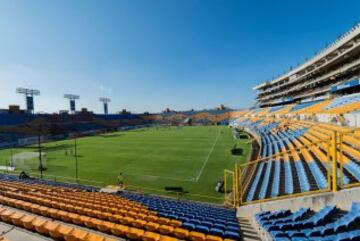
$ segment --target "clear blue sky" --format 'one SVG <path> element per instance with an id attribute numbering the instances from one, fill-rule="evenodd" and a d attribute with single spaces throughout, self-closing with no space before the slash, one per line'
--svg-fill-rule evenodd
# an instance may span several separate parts
<path id="1" fill-rule="evenodd" d="M 102 111 L 98 97 L 107 96 L 111 98 L 110 111 L 114 112 L 125 108 L 134 112 L 159 111 L 167 107 L 179 110 L 211 108 L 221 103 L 234 108 L 248 107 L 253 104 L 255 94 L 252 90 L 253 86 L 282 72 L 311 56 L 360 20 L 360 0 L 337 1 L 327 0 L 238 1 L 224 0 L 135 0 L 97 1 L 83 0 L 75 1 L 23 0 L 1 0 L 0 5 L 0 109 L 10 104 L 19 104 L 24 108 L 24 97 L 15 93 L 15 88 L 20 86 L 41 89 L 41 96 L 35 99 L 36 110 L 51 112 L 68 108 L 68 103 L 62 97 L 64 93 L 73 93 L 82 95 L 77 107 L 86 107 L 97 112 Z"/>

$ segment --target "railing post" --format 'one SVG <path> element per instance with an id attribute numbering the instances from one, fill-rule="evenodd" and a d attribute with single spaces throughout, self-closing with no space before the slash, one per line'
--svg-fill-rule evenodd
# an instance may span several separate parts
<path id="1" fill-rule="evenodd" d="M 235 164 L 234 169 L 234 175 L 233 186 L 235 199 L 234 204 L 234 206 L 236 206 L 238 202 L 238 179 L 237 181 L 238 177 L 238 168 L 237 164 Z"/>
<path id="2" fill-rule="evenodd" d="M 224 171 L 224 203 L 226 203 L 227 193 L 227 173 L 225 169 Z"/>
<path id="3" fill-rule="evenodd" d="M 327 143 L 327 149 L 326 153 L 327 157 L 327 164 L 326 162 L 327 168 L 327 177 L 328 189 L 330 192 L 331 188 L 331 154 L 330 156 L 331 148 L 331 141 L 330 139 Z"/>
<path id="4" fill-rule="evenodd" d="M 340 159 L 340 186 L 342 189 L 344 184 L 343 181 L 344 177 L 343 162 L 344 157 L 343 146 L 343 135 L 344 135 L 343 133 L 339 133 L 339 143 Z"/>
<path id="5" fill-rule="evenodd" d="M 335 130 L 332 135 L 332 155 L 333 159 L 332 174 L 332 190 L 333 192 L 337 192 L 337 133 Z"/>
<path id="6" fill-rule="evenodd" d="M 236 207 L 236 192 L 237 194 L 236 189 L 236 184 L 235 186 L 236 182 L 236 178 L 235 180 L 236 176 L 236 173 L 234 172 L 232 173 L 233 183 L 232 181 L 233 189 L 233 206 Z"/>
<path id="7" fill-rule="evenodd" d="M 238 199 L 239 199 L 238 202 L 238 206 L 241 206 L 242 204 L 242 169 L 240 166 L 238 169 L 239 174 L 238 177 L 238 194 L 239 192 Z"/>

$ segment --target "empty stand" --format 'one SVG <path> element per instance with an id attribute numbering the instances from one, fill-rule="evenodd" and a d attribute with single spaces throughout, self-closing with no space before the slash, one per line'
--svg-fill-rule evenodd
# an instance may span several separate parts
<path id="1" fill-rule="evenodd" d="M 240 240 L 240 229 L 236 215 L 235 210 L 184 201 L 179 201 L 152 196 L 153 197 L 127 192 L 120 192 L 118 195 L 99 193 L 97 189 L 92 189 L 87 186 L 63 184 L 61 183 L 35 179 L 20 179 L 11 175 L 0 175 L 0 204 L 13 208 L 0 209 L 0 217 L 4 222 L 28 229 L 43 235 L 68 240 L 111 240 L 100 234 L 108 234 L 132 240 L 170 241 L 181 239 L 218 241 L 225 240 Z M 94 233 L 86 231 L 82 227 L 93 230 Z M 50 221 L 46 218 L 59 221 Z M 72 225 L 65 225 L 61 223 L 67 223 Z"/>
<path id="2" fill-rule="evenodd" d="M 357 203 L 353 203 L 351 209 L 347 211 L 338 209 L 336 206 L 327 206 L 317 212 L 306 208 L 299 209 L 298 211 L 292 212 L 288 210 L 282 210 L 271 212 L 263 212 L 256 214 L 255 218 L 265 231 L 266 230 L 271 235 L 274 240 L 356 240 L 360 240 L 360 205 Z"/>
<path id="3" fill-rule="evenodd" d="M 348 127 L 343 127 L 329 124 L 269 117 L 245 117 L 238 121 L 238 125 L 258 135 L 261 143 L 260 155 L 260 159 L 248 165 L 253 171 L 251 175 L 246 178 L 252 180 L 244 183 L 242 193 L 242 198 L 243 202 L 248 202 L 272 198 L 299 193 L 306 193 L 315 191 L 328 190 L 331 176 L 332 176 L 332 156 L 333 144 L 331 141 L 335 131 L 338 133 L 336 147 L 337 154 L 336 158 L 337 162 L 336 166 L 337 170 L 337 186 L 345 185 L 346 186 L 360 182 L 360 149 L 359 132 Z M 310 104 L 300 104 L 294 107 L 297 111 L 313 107 L 325 101 L 317 101 Z M 339 143 L 341 134 L 341 143 Z"/>

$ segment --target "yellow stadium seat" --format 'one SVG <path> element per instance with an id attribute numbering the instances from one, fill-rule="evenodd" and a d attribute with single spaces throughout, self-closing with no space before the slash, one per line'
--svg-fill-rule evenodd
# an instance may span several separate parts
<path id="1" fill-rule="evenodd" d="M 47 216 L 48 212 L 48 208 L 43 206 L 39 206 L 38 213 L 39 214 L 41 214 L 43 216 Z"/>
<path id="2" fill-rule="evenodd" d="M 104 218 L 102 217 L 104 216 L 102 211 L 98 210 L 94 210 L 93 213 L 94 216 L 100 219 Z"/>
<path id="3" fill-rule="evenodd" d="M 181 228 L 175 228 L 174 233 L 175 236 L 181 239 L 184 239 L 188 237 L 189 235 L 189 231 L 185 229 Z"/>
<path id="4" fill-rule="evenodd" d="M 146 231 L 143 236 L 142 239 L 144 241 L 159 241 L 161 237 L 161 235 L 159 234 L 148 231 Z"/>
<path id="5" fill-rule="evenodd" d="M 135 228 L 129 228 L 127 232 L 126 231 L 126 235 L 129 239 L 140 240 L 141 240 L 144 233 L 144 230 L 139 229 Z"/>
<path id="6" fill-rule="evenodd" d="M 109 238 L 105 238 L 105 240 L 103 241 L 118 241 L 115 239 Z"/>
<path id="7" fill-rule="evenodd" d="M 126 218 L 122 218 L 120 221 L 121 223 L 127 225 L 131 225 L 133 223 L 134 219 L 134 218 L 129 217 L 124 217 Z"/>
<path id="8" fill-rule="evenodd" d="M 111 232 L 115 235 L 119 236 L 123 236 L 126 235 L 127 231 L 128 231 L 128 227 L 120 224 L 115 224 L 113 228 L 112 227 Z"/>
<path id="9" fill-rule="evenodd" d="M 60 236 L 57 236 L 53 234 L 58 234 L 54 231 L 60 226 L 60 224 L 52 222 L 47 222 L 45 226 L 45 230 L 46 228 L 48 233 L 49 233 L 50 237 L 52 233 L 54 236 L 52 236 L 54 238 L 60 238 L 63 236 L 58 235 Z"/>
<path id="10" fill-rule="evenodd" d="M 128 213 L 127 211 L 127 215 L 128 217 L 137 218 L 138 214 L 137 213 L 133 211 L 129 211 Z"/>
<path id="11" fill-rule="evenodd" d="M 99 222 L 101 223 L 97 225 L 97 227 L 100 231 L 105 232 L 111 232 L 112 228 L 116 225 L 114 223 L 106 221 L 101 221 L 103 222 Z"/>
<path id="12" fill-rule="evenodd" d="M 152 222 L 148 222 L 145 226 L 145 229 L 152 231 L 157 231 L 160 225 L 160 224 Z"/>
<path id="13" fill-rule="evenodd" d="M 206 237 L 206 241 L 221 241 L 224 240 L 220 237 L 211 235 L 207 235 Z"/>
<path id="14" fill-rule="evenodd" d="M 37 204 L 32 204 L 30 207 L 31 212 L 34 213 L 40 213 L 40 209 L 39 211 L 40 206 Z"/>
<path id="15" fill-rule="evenodd" d="M 8 223 L 11 222 L 11 215 L 12 215 L 16 212 L 12 210 L 5 210 L 5 211 L 0 213 L 1 218 L 3 221 Z"/>
<path id="16" fill-rule="evenodd" d="M 78 221 L 79 217 L 79 215 L 75 213 L 68 213 L 68 217 L 70 218 L 71 222 L 76 223 L 74 222 Z"/>
<path id="17" fill-rule="evenodd" d="M 57 209 L 49 208 L 48 211 L 48 215 L 53 218 L 56 219 L 58 219 L 59 218 L 58 211 Z"/>
<path id="18" fill-rule="evenodd" d="M 22 224 L 21 220 L 24 216 L 24 214 L 19 212 L 16 212 L 10 216 L 11 221 L 14 225 L 21 226 L 22 226 Z"/>
<path id="19" fill-rule="evenodd" d="M 195 241 L 205 241 L 206 239 L 206 238 L 205 234 L 194 231 L 191 231 L 189 235 L 190 240 Z"/>
<path id="20" fill-rule="evenodd" d="M 35 219 L 35 217 L 33 216 L 25 216 L 21 219 L 22 225 L 22 226 L 29 230 L 34 230 L 34 227 L 33 222 Z"/>
<path id="21" fill-rule="evenodd" d="M 45 228 L 45 224 L 46 225 L 48 221 L 45 220 L 40 218 L 36 218 L 33 222 L 34 229 L 39 233 L 41 234 L 45 234 L 47 233 L 47 229 Z"/>
<path id="22" fill-rule="evenodd" d="M 179 239 L 171 237 L 170 237 L 163 235 L 162 237 L 161 235 L 160 241 L 176 241 Z"/>
<path id="23" fill-rule="evenodd" d="M 136 220 L 135 219 L 133 223 L 132 223 L 134 227 L 141 228 L 143 228 L 147 222 L 143 220 L 137 219 Z"/>
<path id="24" fill-rule="evenodd" d="M 59 202 L 55 201 L 51 201 L 50 204 L 52 208 L 59 209 L 60 207 L 60 206 Z"/>
<path id="25" fill-rule="evenodd" d="M 102 222 L 98 219 L 94 218 L 90 218 L 86 223 L 85 221 L 85 226 L 89 227 L 90 228 L 95 228 Z"/>
<path id="26" fill-rule="evenodd" d="M 158 228 L 159 232 L 161 232 L 163 234 L 169 234 L 173 233 L 174 229 L 174 227 L 167 225 L 162 225 Z"/>
<path id="27" fill-rule="evenodd" d="M 59 224 L 61 225 L 56 226 L 55 224 L 52 228 L 50 227 L 48 227 L 49 233 L 50 236 L 55 239 L 61 239 L 70 233 L 70 232 L 74 229 L 69 226 Z"/>
<path id="28" fill-rule="evenodd" d="M 95 234 L 88 234 L 88 237 L 87 235 L 85 241 L 105 241 L 105 238 L 102 236 Z"/>
<path id="29" fill-rule="evenodd" d="M 75 212 L 75 206 L 74 206 L 70 204 L 66 205 L 66 210 L 70 212 Z"/>
<path id="30" fill-rule="evenodd" d="M 119 221 L 123 216 L 116 214 L 111 215 L 109 216 L 109 220 L 113 222 L 119 222 Z"/>
<path id="31" fill-rule="evenodd" d="M 174 227 L 180 227 L 182 224 L 182 222 L 177 220 L 172 220 L 169 222 L 169 226 L 170 225 Z"/>
<path id="32" fill-rule="evenodd" d="M 156 222 L 158 219 L 158 217 L 154 215 L 150 215 L 146 217 L 145 220 L 149 222 Z"/>
<path id="33" fill-rule="evenodd" d="M 73 223 L 77 224 L 78 225 L 82 225 L 80 226 L 86 225 L 86 221 L 87 223 L 91 218 L 87 216 L 81 215 L 79 215 L 73 218 L 72 219 Z"/>
<path id="34" fill-rule="evenodd" d="M 29 202 L 24 202 L 22 209 L 26 210 L 27 211 L 31 211 L 32 207 L 33 204 Z"/>
<path id="35" fill-rule="evenodd" d="M 69 233 L 64 236 L 64 237 L 66 241 L 82 241 L 86 240 L 86 238 L 88 234 L 89 233 L 85 231 L 80 229 L 74 229 Z"/>
<path id="36" fill-rule="evenodd" d="M 158 219 L 158 223 L 161 224 L 168 224 L 170 221 L 170 219 L 163 217 L 161 217 Z"/>
<path id="37" fill-rule="evenodd" d="M 20 200 L 15 200 L 14 202 L 14 206 L 19 209 L 22 209 L 23 207 L 24 202 Z"/>
<path id="38" fill-rule="evenodd" d="M 61 210 L 58 212 L 58 213 L 61 220 L 65 222 L 69 222 L 71 221 L 71 217 L 69 216 L 69 212 Z"/>

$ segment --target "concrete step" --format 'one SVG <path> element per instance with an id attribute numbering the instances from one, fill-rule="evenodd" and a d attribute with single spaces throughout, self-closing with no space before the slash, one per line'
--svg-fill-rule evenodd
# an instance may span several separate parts
<path id="1" fill-rule="evenodd" d="M 261 241 L 260 235 L 257 232 L 251 224 L 250 220 L 246 218 L 238 218 L 239 222 L 241 231 L 240 231 L 242 239 L 242 241 Z"/>

